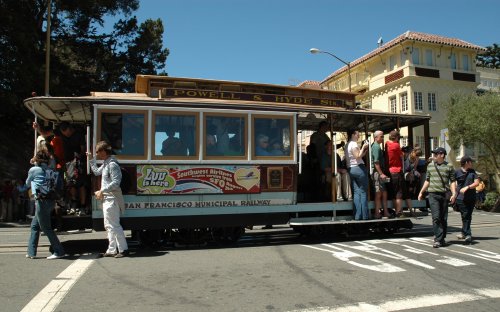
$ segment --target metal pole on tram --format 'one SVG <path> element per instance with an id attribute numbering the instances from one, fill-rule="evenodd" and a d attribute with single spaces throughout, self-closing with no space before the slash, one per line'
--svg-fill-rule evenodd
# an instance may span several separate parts
<path id="1" fill-rule="evenodd" d="M 87 160 L 86 162 L 87 174 L 90 175 L 90 159 L 94 157 L 93 156 L 91 153 L 91 149 L 90 134 L 90 126 L 91 125 L 87 124 L 86 131 L 86 150 Z"/>
<path id="2" fill-rule="evenodd" d="M 337 149 L 336 136 L 337 138 L 336 132 L 332 132 L 332 160 L 333 164 L 332 183 L 332 202 L 335 203 L 337 202 L 337 196 L 338 196 L 337 192 L 338 188 L 337 181 L 337 177 L 338 173 L 337 168 Z M 335 221 L 337 216 L 336 213 L 336 209 L 334 209 L 333 212 L 333 221 Z"/>

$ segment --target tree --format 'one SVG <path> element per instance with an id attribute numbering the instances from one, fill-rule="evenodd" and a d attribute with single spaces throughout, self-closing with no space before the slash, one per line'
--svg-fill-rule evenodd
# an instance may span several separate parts
<path id="1" fill-rule="evenodd" d="M 165 62 L 169 52 L 163 45 L 163 25 L 161 20 L 147 20 L 141 24 L 133 14 L 139 7 L 139 0 L 88 0 L 84 1 L 62 0 L 51 0 L 50 95 L 55 96 L 89 95 L 90 91 L 117 91 L 128 92 L 133 91 L 136 74 L 165 74 Z M 12 133 L 13 129 L 30 143 L 25 146 L 6 141 L 5 136 L 0 136 L 0 155 L 18 154 L 7 161 L 0 159 L 0 173 L 10 169 L 12 162 L 26 161 L 32 148 L 32 133 L 29 120 L 33 116 L 24 107 L 22 101 L 35 91 L 39 95 L 44 95 L 47 0 L 0 0 L 0 81 L 0 133 Z M 107 23 L 113 23 L 112 27 L 105 27 Z"/>
<path id="2" fill-rule="evenodd" d="M 169 52 L 163 46 L 163 25 L 161 20 L 147 20 L 139 25 L 136 16 L 131 16 L 132 12 L 138 9 L 138 0 L 94 0 L 88 1 L 52 0 L 51 31 L 50 94 L 54 96 L 75 95 L 88 95 L 90 91 L 132 91 L 136 74 L 157 74 L 160 70 L 164 74 L 165 62 Z M 44 83 L 45 61 L 47 0 L 22 0 L 16 1 L 0 0 L 0 62 L 1 66 L 0 77 L 1 95 L 3 116 L 19 112 L 22 100 L 31 95 L 32 90 L 42 95 Z M 104 30 L 105 19 L 120 17 L 109 31 Z"/>
<path id="3" fill-rule="evenodd" d="M 485 166 L 490 173 L 496 174 L 497 180 L 500 180 L 500 145 L 496 137 L 500 132 L 500 94 L 491 92 L 487 92 L 481 95 L 471 94 L 456 94 L 450 97 L 449 101 L 446 105 L 448 111 L 445 123 L 449 132 L 449 143 L 452 148 L 458 149 L 461 144 L 470 145 L 477 143 L 483 144 L 486 150 L 486 156 L 480 157 L 480 161 L 486 162 L 487 166 Z"/>
<path id="4" fill-rule="evenodd" d="M 486 51 L 476 56 L 476 65 L 482 67 L 493 68 L 497 69 L 500 68 L 500 47 L 496 43 L 491 46 L 486 46 Z"/>

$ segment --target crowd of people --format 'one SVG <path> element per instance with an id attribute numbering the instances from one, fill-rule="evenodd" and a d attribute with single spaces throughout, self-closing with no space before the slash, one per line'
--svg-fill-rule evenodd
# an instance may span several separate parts
<path id="1" fill-rule="evenodd" d="M 334 155 L 333 143 L 327 135 L 327 124 L 323 121 L 311 138 L 311 142 L 303 159 L 304 172 L 310 179 L 308 185 L 309 197 L 304 200 L 329 201 L 332 194 L 337 194 L 337 200 L 353 200 L 353 215 L 355 220 L 367 220 L 371 218 L 368 206 L 368 190 L 370 178 L 374 188 L 375 210 L 373 218 L 377 219 L 402 217 L 402 203 L 404 199 L 411 213 L 411 199 L 426 200 L 431 210 L 435 248 L 446 246 L 448 207 L 452 203 L 461 214 L 462 228 L 457 237 L 467 244 L 472 242 L 471 224 L 473 208 L 484 199 L 484 183 L 473 168 L 473 159 L 467 155 L 460 159 L 461 168 L 455 170 L 446 160 L 447 152 L 443 147 L 432 150 L 433 157 L 428 160 L 421 159 L 422 151 L 420 147 L 401 147 L 399 143 L 399 132 L 395 130 L 389 133 L 389 141 L 384 143 L 384 132 L 378 131 L 373 132 L 373 143 L 366 140 L 359 146 L 360 133 L 356 130 L 347 131 L 348 144 L 341 142 L 335 149 L 344 149 L 344 160 L 338 153 Z M 85 153 L 84 137 L 76 132 L 75 128 L 63 122 L 55 131 L 33 124 L 39 133 L 35 155 L 31 161 L 32 166 L 25 182 L 21 179 L 15 181 L 5 180 L 0 190 L 1 221 L 23 221 L 28 214 L 32 216 L 27 258 L 35 258 L 40 232 L 44 232 L 50 241 L 52 254 L 46 259 L 57 259 L 64 256 L 64 250 L 51 226 L 51 213 L 57 210 L 56 200 L 41 197 L 37 192 L 43 182 L 46 170 L 50 169 L 60 173 L 63 196 L 67 195 L 70 201 L 80 208 L 87 207 L 88 175 L 84 172 L 71 174 L 71 170 L 82 170 L 83 168 L 68 169 L 75 161 L 91 155 Z M 101 141 L 96 146 L 97 158 L 104 162 L 100 167 L 93 158 L 90 162 L 93 175 L 102 175 L 101 189 L 95 192 L 96 199 L 102 201 L 105 227 L 108 232 L 109 246 L 103 256 L 120 258 L 128 255 L 128 248 L 120 221 L 120 213 L 125 209 L 121 188 L 121 171 L 118 163 L 112 155 L 112 148 L 107 142 Z M 273 153 L 273 149 L 269 147 L 269 136 L 258 135 L 256 154 Z M 393 200 L 394 210 L 390 210 L 387 204 L 389 198 Z M 332 181 L 337 178 L 337 189 L 332 193 Z M 371 168 L 366 168 L 365 156 L 370 158 Z M 276 143 L 276 150 L 282 147 Z M 337 166 L 334 171 L 332 164 Z"/>
<path id="2" fill-rule="evenodd" d="M 344 146 L 343 142 L 337 145 L 337 149 L 344 147 L 344 159 L 337 152 L 336 171 L 332 169 L 333 145 L 327 134 L 327 122 L 322 122 L 311 137 L 307 152 L 303 157 L 302 175 L 312 182 L 304 186 L 304 201 L 330 201 L 332 193 L 337 195 L 337 201 L 353 199 L 353 220 L 386 219 L 403 217 L 403 200 L 412 215 L 412 200 L 426 200 L 431 211 L 435 240 L 433 246 L 438 248 L 446 245 L 446 238 L 448 207 L 452 204 L 462 215 L 462 232 L 457 237 L 471 244 L 472 238 L 470 227 L 473 209 L 484 200 L 484 184 L 472 167 L 473 159 L 466 155 L 460 160 L 461 168 L 456 170 L 445 160 L 447 152 L 440 146 L 432 151 L 433 157 L 426 160 L 422 159 L 422 150 L 418 145 L 401 147 L 399 131 L 394 130 L 387 134 L 389 139 L 384 145 L 384 134 L 381 130 L 373 132 L 373 143 L 366 140 L 359 145 L 360 133 L 354 129 L 347 132 L 348 143 Z M 368 208 L 369 180 L 371 180 L 375 209 L 372 217 Z M 332 192 L 332 178 L 337 178 L 337 192 Z M 365 156 L 370 158 L 371 167 L 369 170 L 365 163 Z M 387 206 L 388 199 L 393 200 L 392 209 Z M 427 208 L 419 208 L 423 212 L 428 213 Z"/>
<path id="3" fill-rule="evenodd" d="M 46 139 L 38 140 L 35 155 L 30 161 L 32 165 L 28 172 L 25 184 L 20 181 L 18 185 L 13 186 L 10 180 L 6 180 L 1 190 L 2 200 L 2 221 L 11 221 L 12 217 L 16 218 L 18 213 L 25 214 L 26 212 L 22 210 L 11 209 L 12 206 L 16 207 L 21 196 L 31 197 L 33 208 L 31 212 L 30 236 L 28 240 L 26 258 L 31 259 L 36 259 L 39 239 L 42 232 L 46 235 L 50 244 L 49 250 L 52 254 L 45 258 L 49 260 L 62 258 L 66 256 L 64 248 L 59 240 L 52 224 L 52 215 L 56 209 L 56 203 L 62 194 L 60 190 L 68 183 L 58 178 L 65 173 L 60 172 L 53 153 L 44 146 Z M 95 193 L 96 199 L 102 202 L 104 219 L 104 226 L 108 233 L 109 244 L 107 250 L 100 256 L 120 258 L 129 256 L 128 247 L 123 230 L 120 224 L 120 215 L 125 208 L 122 192 L 120 187 L 122 176 L 120 166 L 112 155 L 112 148 L 107 142 L 101 141 L 96 144 L 96 155 L 91 159 L 90 163 L 93 174 L 97 176 L 102 176 L 101 187 Z M 104 162 L 99 167 L 96 162 L 96 158 Z M 86 156 L 92 157 L 88 152 Z M 72 183 L 70 187 L 76 186 Z"/>

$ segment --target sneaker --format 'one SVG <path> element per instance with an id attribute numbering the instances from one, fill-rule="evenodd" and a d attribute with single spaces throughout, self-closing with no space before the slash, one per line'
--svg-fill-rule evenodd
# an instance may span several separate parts
<path id="1" fill-rule="evenodd" d="M 25 257 L 29 259 L 35 259 L 35 256 L 31 256 L 27 254 L 26 255 Z"/>
<path id="2" fill-rule="evenodd" d="M 46 259 L 50 260 L 59 259 L 64 257 L 64 254 L 63 256 L 59 256 L 55 254 L 51 254 L 53 255 L 47 257 Z"/>
<path id="3" fill-rule="evenodd" d="M 129 251 L 127 250 L 125 250 L 121 252 L 116 254 L 114 257 L 115 258 L 121 258 L 129 256 Z"/>
<path id="4" fill-rule="evenodd" d="M 435 248 L 439 248 L 442 247 L 441 243 L 439 242 L 434 242 L 433 246 L 431 247 Z"/>
<path id="5" fill-rule="evenodd" d="M 458 240 L 459 238 L 461 240 L 466 238 L 464 234 L 462 233 L 461 233 L 456 236 Z"/>
<path id="6" fill-rule="evenodd" d="M 101 254 L 100 253 L 100 257 L 114 257 L 118 254 L 116 253 L 112 253 L 106 252 Z"/>
<path id="7" fill-rule="evenodd" d="M 468 234 L 465 238 L 465 244 L 471 244 L 472 242 L 472 237 L 469 235 Z"/>

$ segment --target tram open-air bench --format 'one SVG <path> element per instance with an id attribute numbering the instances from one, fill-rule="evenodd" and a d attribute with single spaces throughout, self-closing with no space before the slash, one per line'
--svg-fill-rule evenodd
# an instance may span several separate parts
<path id="1" fill-rule="evenodd" d="M 352 201 L 341 202 L 331 203 L 334 205 L 333 216 L 329 217 L 298 217 L 290 219 L 289 224 L 294 230 L 303 234 L 317 236 L 328 233 L 339 234 L 359 234 L 371 232 L 385 232 L 392 233 L 402 229 L 412 229 L 413 223 L 409 217 L 405 217 L 386 219 L 354 220 L 353 216 L 344 214 L 352 210 Z M 425 201 L 412 200 L 412 209 L 427 207 Z M 370 211 L 374 210 L 374 201 L 369 202 Z M 388 208 L 392 208 L 392 201 L 388 200 Z M 403 208 L 406 208 L 406 202 L 403 202 Z M 343 212 L 342 215 L 337 215 L 337 212 Z M 414 215 L 416 213 L 409 211 Z"/>

